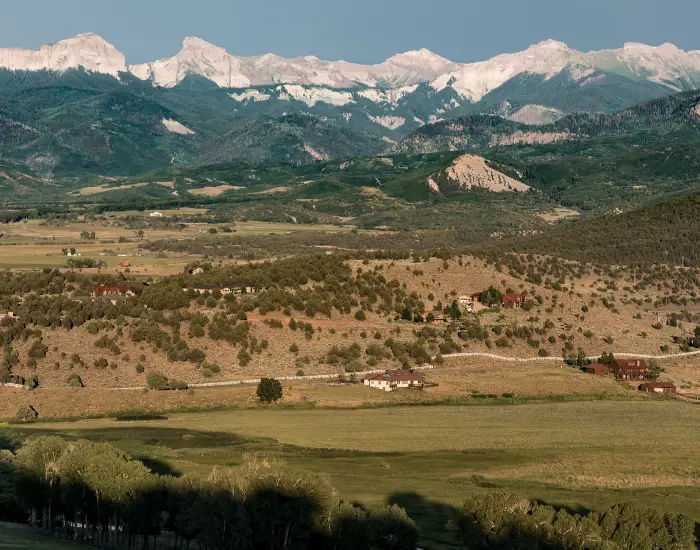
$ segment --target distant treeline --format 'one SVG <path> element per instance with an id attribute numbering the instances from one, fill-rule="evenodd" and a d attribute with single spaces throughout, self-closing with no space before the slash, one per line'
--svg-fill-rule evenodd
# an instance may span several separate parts
<path id="1" fill-rule="evenodd" d="M 700 191 L 643 207 L 639 209 L 619 214 L 611 213 L 600 217 L 581 219 L 551 227 L 534 236 L 516 237 L 493 241 L 474 247 L 472 251 L 488 255 L 492 260 L 506 252 L 546 255 L 574 260 L 584 263 L 625 265 L 633 267 L 655 264 L 666 264 L 690 267 L 700 267 Z"/>

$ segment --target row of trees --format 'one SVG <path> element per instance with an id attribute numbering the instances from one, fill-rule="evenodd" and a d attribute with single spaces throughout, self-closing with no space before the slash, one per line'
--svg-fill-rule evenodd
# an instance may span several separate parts
<path id="1" fill-rule="evenodd" d="M 82 440 L 68 442 L 56 436 L 41 436 L 30 440 L 13 455 L 5 450 L 0 467 L 0 517 L 16 521 L 26 518 L 34 528 L 59 536 L 116 548 L 198 548 L 206 550 L 330 549 L 415 550 L 419 533 L 413 520 L 398 505 L 370 510 L 342 501 L 330 485 L 317 475 L 286 469 L 277 463 L 247 458 L 239 468 L 214 469 L 207 478 L 161 476 L 151 473 L 142 462 L 130 458 L 110 445 Z M 604 511 L 580 515 L 498 491 L 483 491 L 470 496 L 445 526 L 464 548 L 542 550 L 691 550 L 694 543 L 694 522 L 683 514 L 663 513 L 629 504 L 613 506 Z"/>
<path id="2" fill-rule="evenodd" d="M 581 550 L 689 550 L 694 548 L 694 522 L 684 514 L 664 513 L 630 504 L 614 505 L 602 513 L 592 512 L 586 515 L 578 515 L 547 505 L 534 503 L 520 497 L 502 492 L 481 492 L 467 499 L 451 525 L 461 542 L 468 548 L 554 550 L 576 549 Z"/>
<path id="3" fill-rule="evenodd" d="M 252 459 L 248 460 L 238 469 L 215 469 L 207 479 L 154 475 L 139 461 L 131 459 L 110 445 L 81 440 L 70 443 L 56 436 L 43 436 L 28 441 L 11 460 L 16 487 L 14 503 L 5 502 L 1 512 L 11 520 L 26 515 L 33 527 L 55 535 L 116 548 L 158 548 L 159 543 L 175 548 L 195 546 L 203 550 L 334 549 L 368 548 L 394 550 L 414 550 L 417 540 L 417 528 L 403 509 L 396 506 L 371 511 L 343 502 L 325 480 L 315 475 L 287 470 L 279 465 Z"/>

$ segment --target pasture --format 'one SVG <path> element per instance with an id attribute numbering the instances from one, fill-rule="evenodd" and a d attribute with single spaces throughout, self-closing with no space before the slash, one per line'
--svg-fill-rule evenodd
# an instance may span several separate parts
<path id="1" fill-rule="evenodd" d="M 0 550 L 76 550 L 88 548 L 86 545 L 60 540 L 50 537 L 37 534 L 25 529 L 12 525 L 0 524 Z"/>
<path id="2" fill-rule="evenodd" d="M 210 230 L 221 229 L 222 224 L 188 222 L 187 217 L 205 214 L 206 209 L 188 208 L 158 211 L 164 216 L 143 229 L 143 238 L 139 237 L 133 225 L 135 217 L 152 223 L 149 212 L 129 211 L 109 212 L 99 219 L 56 223 L 41 219 L 35 219 L 3 224 L 0 242 L 0 264 L 5 268 L 21 270 L 66 267 L 68 258 L 61 252 L 63 248 L 75 248 L 83 258 L 99 259 L 106 263 L 105 271 L 120 271 L 119 264 L 127 261 L 134 273 L 145 275 L 168 275 L 181 272 L 187 263 L 200 258 L 199 254 L 156 254 L 138 247 L 143 243 L 164 239 L 191 239 L 204 236 L 208 239 L 217 239 L 232 233 L 210 233 Z M 350 231 L 350 226 L 300 224 L 248 221 L 228 224 L 235 227 L 235 235 L 246 236 L 289 233 L 303 231 L 323 231 L 327 232 Z M 80 237 L 83 231 L 95 232 L 95 239 L 85 240 Z M 180 227 L 165 223 L 171 217 L 178 217 Z"/>
<path id="3" fill-rule="evenodd" d="M 575 510 L 600 509 L 614 502 L 633 501 L 663 509 L 681 511 L 700 521 L 700 408 L 670 399 L 635 401 L 579 401 L 512 405 L 492 404 L 465 406 L 403 406 L 357 409 L 291 409 L 278 406 L 197 413 L 178 413 L 161 420 L 127 421 L 100 419 L 34 424 L 13 428 L 21 438 L 36 433 L 55 433 L 70 437 L 109 441 L 146 462 L 155 472 L 206 476 L 215 466 L 235 466 L 250 454 L 326 475 L 344 498 L 370 505 L 397 501 L 419 518 L 427 548 L 449 547 L 449 535 L 442 529 L 452 510 L 469 493 L 483 489 L 502 489 Z"/>

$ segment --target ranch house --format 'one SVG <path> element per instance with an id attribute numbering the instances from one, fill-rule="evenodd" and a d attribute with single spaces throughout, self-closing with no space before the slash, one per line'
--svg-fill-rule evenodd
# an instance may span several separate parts
<path id="1" fill-rule="evenodd" d="M 643 380 L 649 378 L 651 375 L 651 370 L 644 359 L 621 359 L 615 358 L 610 366 L 611 371 L 619 380 Z"/>
<path id="2" fill-rule="evenodd" d="M 526 294 L 504 294 L 502 298 L 501 305 L 502 308 L 520 308 L 525 303 L 526 299 Z"/>
<path id="3" fill-rule="evenodd" d="M 102 285 L 93 287 L 92 297 L 97 297 L 109 295 L 110 296 L 116 295 L 129 296 L 134 296 L 135 294 L 133 290 L 129 286 L 125 285 Z"/>
<path id="4" fill-rule="evenodd" d="M 428 323 L 443 324 L 447 324 L 447 318 L 445 314 L 441 311 L 432 311 L 427 315 L 427 319 Z"/>
<path id="5" fill-rule="evenodd" d="M 407 370 L 391 370 L 384 373 L 369 376 L 362 381 L 365 385 L 385 391 L 393 391 L 402 388 L 417 388 L 422 389 L 425 384 L 425 379 L 423 375 Z"/>
<path id="6" fill-rule="evenodd" d="M 474 311 L 474 296 L 466 295 L 462 295 L 458 297 L 458 304 L 461 311 L 470 313 Z"/>

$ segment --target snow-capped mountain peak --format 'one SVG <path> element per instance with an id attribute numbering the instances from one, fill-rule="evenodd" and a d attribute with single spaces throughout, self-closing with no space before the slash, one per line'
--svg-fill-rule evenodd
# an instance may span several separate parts
<path id="1" fill-rule="evenodd" d="M 687 89 L 700 86 L 700 51 L 686 52 L 671 43 L 654 46 L 631 42 L 619 49 L 585 52 L 573 49 L 563 42 L 550 39 L 531 45 L 523 51 L 498 55 L 488 60 L 474 63 L 455 63 L 425 48 L 397 54 L 378 64 L 366 65 L 343 61 L 326 61 L 312 55 L 286 58 L 271 53 L 249 57 L 234 56 L 221 47 L 196 37 L 185 37 L 180 51 L 172 57 L 137 65 L 127 66 L 124 55 L 112 45 L 94 33 L 84 33 L 35 50 L 12 48 L 0 49 L 0 67 L 12 70 L 48 70 L 61 71 L 81 67 L 88 71 L 108 74 L 118 78 L 121 72 L 130 71 L 139 78 L 152 81 L 155 86 L 174 87 L 188 75 L 200 75 L 222 87 L 235 88 L 283 84 L 318 86 L 332 88 L 366 87 L 384 89 L 404 90 L 426 81 L 436 90 L 451 89 L 464 99 L 475 102 L 516 76 L 524 73 L 538 75 L 548 80 L 566 70 L 569 77 L 582 83 L 597 71 L 613 72 L 629 78 L 656 83 L 673 90 Z"/>
<path id="2" fill-rule="evenodd" d="M 530 46 L 531 47 L 527 49 L 533 49 L 540 50 L 544 49 L 555 50 L 559 50 L 570 51 L 571 49 L 566 43 L 552 39 L 547 39 L 540 42 Z"/>
<path id="3" fill-rule="evenodd" d="M 0 67 L 12 70 L 43 70 L 62 71 L 82 67 L 86 70 L 94 72 L 108 74 L 118 78 L 119 73 L 127 70 L 125 56 L 111 44 L 98 35 L 91 33 L 83 33 L 56 43 L 42 46 L 39 50 L 31 50 L 16 48 L 0 48 Z"/>
<path id="4" fill-rule="evenodd" d="M 197 37 L 184 37 L 182 44 L 182 50 L 206 50 L 210 49 L 223 50 L 223 48 L 218 47 L 213 44 L 202 39 Z"/>
<path id="5" fill-rule="evenodd" d="M 131 72 L 139 78 L 152 80 L 154 84 L 165 87 L 175 86 L 189 74 L 199 75 L 209 79 L 222 87 L 246 87 L 251 85 L 250 81 L 241 71 L 241 61 L 228 53 L 225 49 L 217 46 L 197 37 L 186 37 L 183 41 L 181 50 L 173 57 L 130 67 Z"/>

